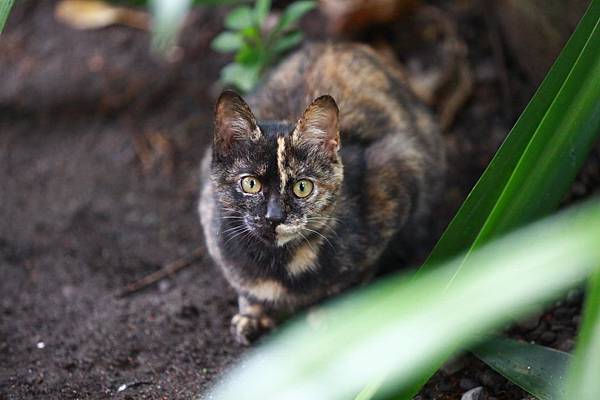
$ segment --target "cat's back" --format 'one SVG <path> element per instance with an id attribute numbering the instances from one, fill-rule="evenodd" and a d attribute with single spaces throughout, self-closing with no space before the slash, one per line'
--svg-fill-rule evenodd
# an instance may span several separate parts
<path id="1" fill-rule="evenodd" d="M 307 104 L 320 95 L 328 94 L 334 97 L 340 110 L 340 129 L 343 140 L 374 140 L 390 129 L 411 135 L 416 134 L 426 141 L 426 145 L 437 147 L 438 132 L 429 112 L 416 98 L 409 89 L 398 66 L 366 45 L 350 43 L 310 43 L 290 56 L 271 72 L 261 87 L 251 96 L 250 103 L 260 120 L 287 120 L 293 122 L 299 117 Z"/>

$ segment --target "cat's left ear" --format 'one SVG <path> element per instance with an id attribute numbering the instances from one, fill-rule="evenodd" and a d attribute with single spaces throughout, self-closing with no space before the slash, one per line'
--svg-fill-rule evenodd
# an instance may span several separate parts
<path id="1" fill-rule="evenodd" d="M 334 98 L 328 95 L 324 95 L 314 100 L 306 109 L 302 117 L 298 122 L 292 136 L 294 142 L 301 144 L 318 145 L 331 156 L 335 156 L 340 147 L 339 122 L 339 110 Z"/>
<path id="2" fill-rule="evenodd" d="M 230 90 L 225 90 L 220 96 L 217 102 L 215 110 L 215 120 L 214 143 L 217 150 L 223 152 L 228 150 L 236 141 L 243 140 L 257 140 L 261 135 L 256 119 L 249 107 L 242 97 L 235 92 Z"/>

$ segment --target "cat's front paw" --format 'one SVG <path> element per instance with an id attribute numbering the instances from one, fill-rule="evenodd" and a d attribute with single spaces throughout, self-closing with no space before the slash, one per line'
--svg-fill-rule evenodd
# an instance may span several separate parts
<path id="1" fill-rule="evenodd" d="M 231 331 L 236 341 L 241 344 L 247 346 L 263 334 L 273 329 L 275 325 L 275 321 L 270 317 L 266 315 L 236 314 L 231 321 Z"/>

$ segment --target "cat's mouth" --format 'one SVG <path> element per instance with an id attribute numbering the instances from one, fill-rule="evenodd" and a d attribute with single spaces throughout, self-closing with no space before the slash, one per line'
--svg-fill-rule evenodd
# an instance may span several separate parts
<path id="1" fill-rule="evenodd" d="M 275 238 L 276 244 L 280 247 L 293 240 L 300 237 L 299 230 L 298 226 L 294 226 L 283 224 L 279 224 L 275 229 Z"/>
<path id="2" fill-rule="evenodd" d="M 280 224 L 274 227 L 270 226 L 268 228 L 262 225 L 253 224 L 246 221 L 246 224 L 250 229 L 254 237 L 258 239 L 267 245 L 281 247 L 294 240 L 302 238 L 302 227 L 295 224 Z"/>

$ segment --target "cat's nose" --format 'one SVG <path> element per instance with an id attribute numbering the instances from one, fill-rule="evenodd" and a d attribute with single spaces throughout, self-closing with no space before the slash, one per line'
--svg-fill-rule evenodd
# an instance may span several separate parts
<path id="1" fill-rule="evenodd" d="M 280 204 L 279 198 L 275 196 L 271 196 L 267 205 L 267 211 L 265 216 L 266 220 L 270 222 L 273 225 L 277 225 L 282 223 L 285 219 L 285 214 Z"/>

